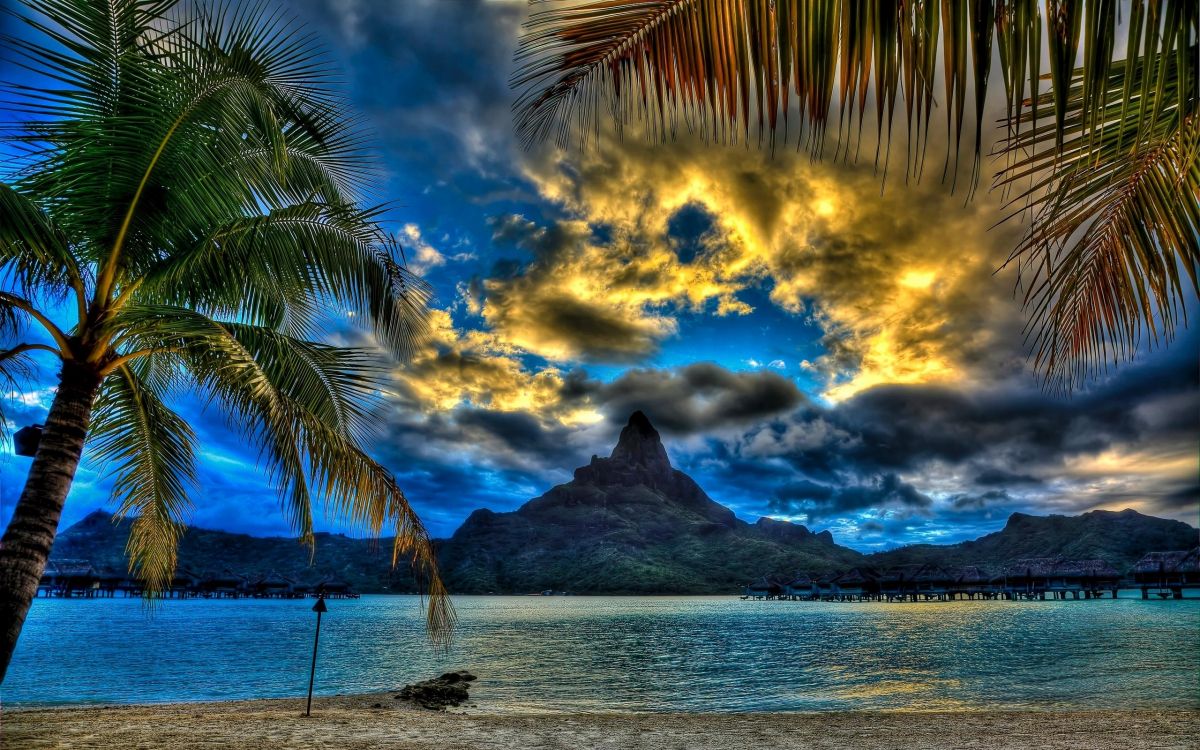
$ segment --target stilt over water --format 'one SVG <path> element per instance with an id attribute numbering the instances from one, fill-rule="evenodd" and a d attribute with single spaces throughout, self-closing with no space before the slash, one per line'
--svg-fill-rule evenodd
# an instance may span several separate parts
<path id="1" fill-rule="evenodd" d="M 863 567 L 822 575 L 801 574 L 791 579 L 764 577 L 746 587 L 743 599 L 806 601 L 876 601 L 897 602 L 973 600 L 1087 600 L 1104 598 L 1106 594 L 1115 599 L 1121 587 L 1140 587 L 1143 600 L 1155 595 L 1164 598 L 1182 599 L 1185 588 L 1200 588 L 1200 548 L 1189 551 L 1150 553 L 1135 565 L 1126 579 L 1103 559 L 1071 560 L 1060 558 L 1031 558 L 1018 560 L 997 570 L 989 571 L 977 566 L 944 567 L 925 564 L 902 565 L 882 570 Z"/>
<path id="2" fill-rule="evenodd" d="M 266 574 L 238 574 L 226 568 L 223 572 L 200 575 L 180 567 L 168 589 L 157 594 L 158 598 L 235 598 L 295 599 L 321 596 L 334 599 L 359 598 L 348 583 L 328 577 L 311 584 L 303 584 L 272 571 Z M 145 592 L 144 582 L 133 576 L 96 567 L 87 560 L 65 560 L 49 561 L 38 587 L 37 596 L 64 598 L 112 598 L 119 593 L 124 597 L 142 597 Z"/>

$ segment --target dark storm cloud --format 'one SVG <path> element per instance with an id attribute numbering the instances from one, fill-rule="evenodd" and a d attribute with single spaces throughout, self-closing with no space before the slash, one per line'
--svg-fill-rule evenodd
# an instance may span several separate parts
<path id="1" fill-rule="evenodd" d="M 950 496 L 949 501 L 951 506 L 956 510 L 969 509 L 981 509 L 995 504 L 1012 502 L 1011 498 L 1006 490 L 990 490 L 980 493 L 961 493 Z"/>
<path id="2" fill-rule="evenodd" d="M 546 225 L 540 225 L 520 215 L 508 214 L 493 217 L 488 221 L 493 230 L 492 242 L 499 249 L 515 248 L 528 253 L 535 259 L 544 263 L 552 263 L 592 237 L 593 233 L 586 224 L 579 222 L 553 222 Z"/>
<path id="3" fill-rule="evenodd" d="M 630 370 L 612 382 L 589 381 L 578 376 L 568 378 L 563 392 L 574 398 L 587 398 L 615 422 L 622 422 L 634 411 L 642 409 L 656 426 L 675 434 L 696 434 L 732 425 L 744 425 L 794 409 L 806 400 L 793 381 L 770 371 L 732 371 L 715 364 L 702 362 L 671 370 L 647 369 Z"/>
<path id="4" fill-rule="evenodd" d="M 836 490 L 832 487 L 816 483 L 805 479 L 801 479 L 779 487 L 776 491 L 776 499 L 780 504 L 801 503 L 815 501 L 826 501 L 833 496 Z"/>
<path id="5" fill-rule="evenodd" d="M 526 412 L 503 412 L 465 407 L 420 418 L 399 414 L 389 423 L 387 439 L 373 446 L 372 454 L 392 472 L 434 536 L 449 536 L 472 510 L 485 507 L 497 511 L 508 511 L 541 494 L 554 485 L 569 480 L 572 468 L 585 463 L 594 446 L 576 446 L 578 433 L 554 422 L 545 422 Z"/>
<path id="6" fill-rule="evenodd" d="M 539 456 L 548 466 L 566 469 L 572 468 L 571 461 L 581 459 L 581 454 L 570 447 L 570 442 L 567 438 L 568 429 L 555 422 L 549 424 L 526 412 L 500 412 L 477 409 L 458 409 L 453 416 L 453 425 L 461 432 L 453 437 L 461 441 L 465 438 L 474 444 L 484 441 L 495 443 L 499 449 L 513 453 L 527 453 Z"/>
<path id="7" fill-rule="evenodd" d="M 1189 485 L 1171 492 L 1162 497 L 1160 507 L 1167 510 L 1174 510 L 1179 511 L 1200 509 L 1200 483 L 1193 483 Z"/>
<path id="8" fill-rule="evenodd" d="M 916 470 L 936 460 L 956 466 L 984 458 L 1001 463 L 979 473 L 975 481 L 982 485 L 1015 486 L 1040 481 L 1031 469 L 1057 466 L 1072 456 L 1095 454 L 1116 446 L 1147 440 L 1170 442 L 1185 438 L 1196 429 L 1195 415 L 1200 407 L 1200 395 L 1195 392 L 1195 373 L 1179 373 L 1179 368 L 1131 367 L 1108 384 L 1066 400 L 1027 388 L 997 388 L 974 393 L 947 387 L 920 385 L 890 385 L 871 388 L 828 410 L 803 412 L 775 429 L 779 434 L 774 442 L 787 448 L 789 438 L 819 432 L 822 439 L 802 441 L 782 454 L 800 470 L 844 469 L 855 473 Z M 1158 407 L 1166 400 L 1173 404 L 1170 416 Z"/>
<path id="9" fill-rule="evenodd" d="M 875 508 L 931 508 L 923 477 L 953 476 L 960 489 L 942 494 L 945 509 L 957 517 L 974 514 L 982 521 L 1021 506 L 1072 513 L 1107 504 L 1140 503 L 1145 509 L 1179 515 L 1200 503 L 1200 490 L 1193 481 L 1153 469 L 1157 460 L 1171 466 L 1175 455 L 1193 453 L 1200 409 L 1194 353 L 1200 335 L 1191 332 L 1167 352 L 1144 363 L 1126 367 L 1109 380 L 1071 398 L 1056 397 L 1037 390 L 1001 385 L 973 390 L 924 385 L 888 385 L 868 389 L 833 407 L 807 403 L 785 416 L 757 425 L 720 452 L 706 470 L 726 483 L 741 483 L 753 494 L 769 489 L 744 472 L 725 469 L 734 461 L 783 464 L 793 473 L 785 482 L 776 478 L 766 510 L 819 516 Z M 1086 468 L 1102 455 L 1139 455 L 1128 462 L 1132 469 Z M 1111 479 L 1124 471 L 1145 472 L 1084 492 L 1092 477 Z"/>
<path id="10" fill-rule="evenodd" d="M 779 489 L 771 504 L 771 511 L 788 515 L 805 514 L 811 519 L 824 518 L 871 508 L 894 507 L 913 509 L 929 508 L 933 503 L 932 499 L 894 474 L 885 474 L 867 483 L 833 487 L 810 482 L 795 482 Z"/>
<path id="11" fill-rule="evenodd" d="M 606 305 L 582 300 L 569 295 L 545 290 L 533 295 L 524 277 L 515 287 L 492 286 L 487 296 L 487 307 L 490 322 L 500 331 L 518 330 L 523 342 L 542 348 L 563 347 L 562 353 L 589 362 L 627 363 L 636 362 L 657 350 L 662 329 Z"/>
<path id="12" fill-rule="evenodd" d="M 999 485 L 1003 486 L 1036 485 L 1042 484 L 1042 480 L 1029 474 L 1018 473 L 995 467 L 983 469 L 974 478 L 975 485 L 988 486 Z"/>

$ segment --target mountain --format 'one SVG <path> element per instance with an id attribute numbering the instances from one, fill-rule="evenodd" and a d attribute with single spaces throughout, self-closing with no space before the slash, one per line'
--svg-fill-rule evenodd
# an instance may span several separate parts
<path id="1" fill-rule="evenodd" d="M 555 487 L 513 512 L 497 513 L 484 509 L 473 512 L 439 551 L 444 573 L 452 592 L 525 592 L 549 589 L 585 593 L 711 593 L 735 591 L 747 581 L 766 572 L 840 568 L 861 562 L 862 554 L 834 543 L 830 533 L 814 534 L 802 526 L 766 518 L 753 525 L 736 518 L 732 511 L 710 499 L 689 476 L 672 467 L 659 435 L 644 414 L 634 412 L 609 458 L 593 457 L 589 464 L 575 470 L 573 481 Z"/>
<path id="2" fill-rule="evenodd" d="M 711 499 L 688 475 L 672 467 L 658 432 L 640 411 L 631 416 L 610 456 L 576 469 L 573 480 L 552 489 L 513 512 L 474 511 L 450 539 L 437 541 L 443 573 L 452 593 L 525 593 L 549 589 L 585 593 L 730 593 L 763 574 L 788 575 L 798 571 L 825 572 L 863 565 L 879 568 L 908 563 L 997 566 L 1022 557 L 1102 558 L 1123 572 L 1148 551 L 1194 548 L 1200 532 L 1185 523 L 1143 515 L 1134 511 L 1093 511 L 1077 516 L 1032 516 L 1014 512 L 1003 529 L 975 540 L 952 545 L 915 545 L 868 555 L 837 545 L 829 531 L 814 533 L 802 525 L 763 517 L 751 525 Z M 362 593 L 416 591 L 407 567 L 390 570 L 390 539 L 375 541 L 325 533 L 317 534 L 315 559 L 294 538 L 258 537 L 192 527 L 182 538 L 179 566 L 199 574 L 230 570 L 251 576 L 274 572 L 307 584 L 328 577 L 340 578 Z M 84 559 L 101 568 L 124 570 L 127 527 L 98 510 L 59 534 L 51 559 Z"/>
<path id="3" fill-rule="evenodd" d="M 180 543 L 179 567 L 196 575 L 221 572 L 227 568 L 236 573 L 254 577 L 274 572 L 301 583 L 315 583 L 330 577 L 349 583 L 359 593 L 395 592 L 416 592 L 415 582 L 406 567 L 391 568 L 390 541 L 351 538 L 341 534 L 317 533 L 315 542 L 317 553 L 310 566 L 309 550 L 292 537 L 263 537 L 190 527 Z M 82 559 L 103 570 L 122 571 L 127 569 L 125 546 L 128 534 L 127 522 L 118 522 L 111 514 L 96 510 L 58 535 L 51 553 L 51 560 Z"/>
<path id="4" fill-rule="evenodd" d="M 1144 515 L 1131 509 L 1116 511 L 1095 510 L 1076 516 L 1035 516 L 1013 512 L 1002 530 L 973 540 L 951 545 L 913 545 L 867 556 L 868 564 L 879 568 L 908 563 L 929 563 L 943 565 L 971 564 L 985 566 L 998 566 L 1015 559 L 1060 556 L 1072 559 L 1103 559 L 1123 572 L 1149 551 L 1190 549 L 1200 543 L 1200 532 L 1183 522 Z"/>

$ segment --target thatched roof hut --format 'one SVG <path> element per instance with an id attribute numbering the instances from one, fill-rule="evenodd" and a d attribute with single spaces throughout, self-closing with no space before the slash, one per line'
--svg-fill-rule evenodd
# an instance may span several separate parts
<path id="1" fill-rule="evenodd" d="M 63 559 L 48 562 L 39 583 L 39 587 L 53 586 L 61 588 L 68 588 L 77 589 L 89 587 L 98 582 L 98 573 L 96 569 L 89 561 L 74 559 Z"/>
<path id="2" fill-rule="evenodd" d="M 1089 584 L 1107 586 L 1114 585 L 1120 577 L 1120 573 L 1108 563 L 1101 559 L 1070 560 L 1059 557 L 1022 558 L 1005 567 L 1002 575 L 1010 585 L 1059 586 L 1072 586 Z"/>
<path id="3" fill-rule="evenodd" d="M 335 598 L 358 597 L 351 585 L 347 582 L 334 576 L 329 576 L 308 588 L 315 595 Z"/>
<path id="4" fill-rule="evenodd" d="M 947 571 L 954 583 L 961 587 L 973 587 L 986 585 L 992 578 L 992 574 L 980 566 L 959 566 L 947 570 Z"/>
<path id="5" fill-rule="evenodd" d="M 869 568 L 863 567 L 856 567 L 834 576 L 831 583 L 844 593 L 873 593 L 879 590 L 879 577 L 877 572 Z"/>
<path id="6" fill-rule="evenodd" d="M 1136 581 L 1140 583 L 1160 584 L 1177 583 L 1200 583 L 1200 546 L 1189 550 L 1154 552 L 1148 553 L 1133 566 L 1133 574 Z"/>
<path id="7" fill-rule="evenodd" d="M 1056 564 L 1054 572 L 1055 576 L 1071 580 L 1100 581 L 1117 581 L 1120 577 L 1120 573 L 1104 559 L 1097 559 L 1073 560 L 1061 560 Z"/>
<path id="8" fill-rule="evenodd" d="M 227 567 L 218 572 L 210 572 L 202 576 L 198 582 L 197 588 L 207 594 L 228 597 L 234 596 L 246 591 L 248 587 L 248 577 L 238 574 Z"/>
<path id="9" fill-rule="evenodd" d="M 878 578 L 881 586 L 888 587 L 896 587 L 914 582 L 916 578 L 925 567 L 923 564 L 906 564 L 891 567 L 886 569 L 879 573 Z"/>
<path id="10" fill-rule="evenodd" d="M 746 595 L 757 598 L 766 597 L 775 597 L 781 595 L 784 587 L 776 581 L 765 576 L 748 585 L 745 591 Z"/>
<path id="11" fill-rule="evenodd" d="M 251 587 L 257 595 L 266 596 L 285 596 L 293 593 L 294 586 L 295 582 L 291 579 L 281 575 L 273 570 L 253 583 Z"/>
<path id="12" fill-rule="evenodd" d="M 1049 557 L 1040 558 L 1021 558 L 1003 567 L 1003 577 L 1010 579 L 1039 579 L 1048 578 L 1052 575 L 1058 559 Z"/>
<path id="13" fill-rule="evenodd" d="M 201 577 L 189 569 L 178 566 L 172 580 L 170 588 L 173 590 L 181 590 L 192 589 L 198 586 Z"/>

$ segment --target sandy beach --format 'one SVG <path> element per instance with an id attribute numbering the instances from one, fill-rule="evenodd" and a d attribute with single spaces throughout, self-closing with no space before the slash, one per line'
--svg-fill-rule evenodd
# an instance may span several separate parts
<path id="1" fill-rule="evenodd" d="M 155 748 L 221 748 L 249 750 L 272 748 L 423 749 L 631 748 L 721 750 L 747 748 L 793 748 L 873 750 L 905 748 L 984 748 L 988 750 L 1086 748 L 1093 750 L 1192 749 L 1200 745 L 1200 712 L 1155 710 L 1042 712 L 980 711 L 948 713 L 866 712 L 775 714 L 496 714 L 478 708 L 450 714 L 410 708 L 388 694 L 316 699 L 312 718 L 303 717 L 304 701 L 295 699 L 141 706 L 29 709 L 5 709 L 0 720 L 0 745 L 7 750 L 30 748 L 82 748 L 136 750 Z"/>

